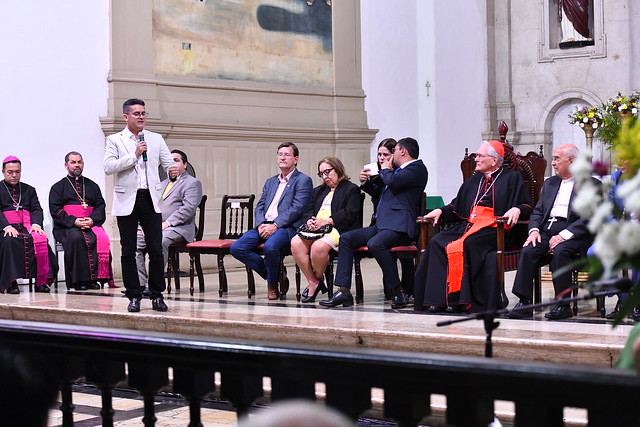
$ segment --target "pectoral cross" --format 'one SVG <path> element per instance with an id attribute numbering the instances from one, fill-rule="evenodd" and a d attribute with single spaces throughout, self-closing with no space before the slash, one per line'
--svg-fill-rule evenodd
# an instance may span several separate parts
<path id="1" fill-rule="evenodd" d="M 476 207 L 474 207 L 471 213 L 469 220 L 469 222 L 473 222 L 475 220 L 476 214 Z"/>
<path id="2" fill-rule="evenodd" d="M 15 208 L 16 212 L 20 210 L 22 207 L 22 206 L 16 203 L 14 206 L 15 206 Z"/>
<path id="3" fill-rule="evenodd" d="M 87 209 L 88 205 L 84 200 L 81 204 L 81 206 L 85 209 Z"/>
<path id="4" fill-rule="evenodd" d="M 547 229 L 550 230 L 550 229 L 554 223 L 558 221 L 559 220 L 555 217 L 552 217 L 548 220 L 549 224 Z"/>

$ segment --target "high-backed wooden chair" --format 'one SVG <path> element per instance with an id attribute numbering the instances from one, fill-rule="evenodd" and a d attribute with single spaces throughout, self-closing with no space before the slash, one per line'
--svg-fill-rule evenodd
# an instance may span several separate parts
<path id="1" fill-rule="evenodd" d="M 356 304 L 362 303 L 364 296 L 363 281 L 361 267 L 361 260 L 364 258 L 370 258 L 372 256 L 367 247 L 363 246 L 354 250 L 354 264 L 356 293 L 355 300 Z M 421 234 L 417 231 L 413 241 L 411 245 L 393 247 L 389 250 L 396 260 L 404 258 L 414 260 L 414 267 L 419 260 L 420 252 L 419 248 L 421 245 L 419 241 Z M 423 193 L 420 201 L 419 216 L 423 216 L 425 214 L 426 204 L 426 193 Z"/>
<path id="2" fill-rule="evenodd" d="M 187 246 L 188 242 L 178 242 L 172 244 L 168 247 L 167 278 L 167 292 L 171 294 L 171 278 L 173 273 L 175 280 L 175 289 L 180 290 L 179 253 L 188 253 L 189 251 Z M 207 195 L 203 195 L 197 209 L 197 216 L 196 235 L 194 241 L 201 241 L 204 234 L 205 214 L 205 210 L 207 199 Z M 204 278 L 199 254 L 196 254 L 195 263 L 200 288 L 204 288 Z"/>
<path id="3" fill-rule="evenodd" d="M 228 285 L 224 263 L 224 256 L 229 254 L 231 245 L 247 231 L 254 227 L 254 208 L 255 194 L 250 195 L 225 195 L 222 200 L 221 213 L 221 225 L 218 239 L 202 240 L 187 244 L 190 257 L 190 294 L 194 294 L 194 265 L 198 257 L 203 254 L 215 254 L 217 259 L 219 278 L 219 296 L 228 291 Z M 249 297 L 255 293 L 255 285 L 253 289 L 250 282 L 248 290 Z M 199 290 L 204 293 L 204 283 L 201 281 Z M 252 276 L 250 268 L 246 267 L 248 276 Z"/>
<path id="4" fill-rule="evenodd" d="M 512 227 L 511 238 L 507 242 L 504 225 L 507 222 L 498 218 L 497 223 L 496 259 L 498 284 L 497 289 L 498 294 L 497 299 L 499 307 L 506 307 L 508 302 L 504 287 L 505 283 L 505 272 L 517 270 L 521 248 L 527 236 L 528 226 L 528 221 L 519 221 L 516 226 Z M 537 203 L 542 187 L 547 162 L 543 155 L 541 145 L 538 153 L 530 152 L 524 155 L 515 153 L 512 146 L 503 139 L 505 151 L 503 167 L 517 171 L 521 174 L 533 205 Z M 475 173 L 475 153 L 470 153 L 465 148 L 465 155 L 460 165 L 464 181 Z M 421 239 L 421 255 L 426 251 L 428 240 L 438 231 L 432 225 L 419 219 Z M 539 303 L 541 291 L 540 279 L 539 274 L 535 280 L 535 301 Z"/>
<path id="5" fill-rule="evenodd" d="M 512 229 L 510 241 L 506 241 L 505 226 L 506 220 L 497 219 L 497 251 L 496 258 L 498 273 L 498 303 L 500 307 L 506 307 L 507 301 L 505 290 L 505 272 L 517 270 L 522 245 L 526 239 L 528 228 L 528 221 L 520 221 Z M 547 162 L 543 155 L 541 145 L 538 153 L 530 152 L 524 155 L 516 154 L 510 144 L 505 143 L 503 168 L 515 170 L 521 174 L 534 207 L 537 202 L 542 188 Z M 464 181 L 475 173 L 475 153 L 469 154 L 465 148 L 465 156 L 461 163 L 461 167 Z M 535 301 L 540 302 L 541 287 L 539 274 L 535 279 Z"/>

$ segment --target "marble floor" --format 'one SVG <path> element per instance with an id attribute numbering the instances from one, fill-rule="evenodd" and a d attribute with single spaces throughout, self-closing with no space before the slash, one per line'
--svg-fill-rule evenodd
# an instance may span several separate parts
<path id="1" fill-rule="evenodd" d="M 0 295 L 0 318 L 99 326 L 250 339 L 388 349 L 483 356 L 484 352 L 485 334 L 482 320 L 472 320 L 439 327 L 438 322 L 464 319 L 465 315 L 437 315 L 413 311 L 411 307 L 394 311 L 383 297 L 380 272 L 374 260 L 363 260 L 365 291 L 364 303 L 352 307 L 327 309 L 317 304 L 303 304 L 296 301 L 294 283 L 286 300 L 268 301 L 263 283 L 256 283 L 258 293 L 251 300 L 247 296 L 245 271 L 240 269 L 228 271 L 229 293 L 218 297 L 218 276 L 212 272 L 205 275 L 206 292 L 189 295 L 188 278 L 182 278 L 182 288 L 166 295 L 165 299 L 170 308 L 167 313 L 153 311 L 149 300 L 143 300 L 141 312 L 132 314 L 126 311 L 128 300 L 121 294 L 121 288 L 89 291 L 67 291 L 63 282 L 49 294 L 29 293 L 26 284 L 19 295 Z M 500 327 L 493 332 L 494 357 L 603 366 L 612 366 L 624 344 L 633 322 L 613 328 L 612 322 L 596 316 L 595 301 L 580 301 L 578 317 L 559 321 L 545 320 L 543 311 L 537 312 L 533 320 L 500 319 Z M 543 291 L 545 300 L 551 299 L 552 287 L 550 281 L 544 280 Z M 607 310 L 613 309 L 615 298 L 606 298 Z M 293 278 L 293 268 L 289 266 L 289 277 Z M 516 305 L 513 297 L 510 306 Z"/>
<path id="2" fill-rule="evenodd" d="M 288 270 L 293 285 L 286 300 L 268 301 L 263 283 L 255 283 L 259 293 L 251 299 L 247 298 L 246 273 L 240 269 L 228 271 L 229 293 L 220 298 L 218 294 L 218 275 L 212 271 L 205 275 L 206 292 L 189 295 L 188 278 L 182 278 L 182 288 L 166 295 L 165 299 L 170 308 L 166 313 L 154 312 L 149 300 L 143 300 L 141 313 L 127 313 L 128 300 L 121 293 L 122 288 L 87 291 L 67 291 L 63 282 L 49 294 L 30 293 L 24 284 L 19 295 L 0 295 L 0 318 L 99 326 L 250 339 L 388 349 L 483 356 L 484 352 L 485 334 L 482 321 L 476 319 L 439 327 L 438 322 L 464 319 L 466 315 L 438 315 L 415 312 L 410 308 L 395 310 L 384 300 L 379 269 L 373 260 L 364 260 L 362 264 L 365 287 L 364 303 L 348 308 L 327 309 L 315 304 L 303 304 L 296 301 L 292 266 Z M 521 360 L 549 361 L 598 366 L 613 366 L 633 324 L 631 320 L 613 329 L 611 322 L 597 316 L 594 301 L 580 301 L 578 317 L 559 321 L 549 321 L 544 318 L 544 311 L 537 312 L 533 320 L 499 319 L 500 325 L 493 335 L 494 357 Z M 98 397 L 80 390 L 74 400 L 79 405 L 77 425 L 98 425 L 95 412 L 83 399 L 99 403 Z M 227 425 L 236 423 L 234 412 L 214 406 L 203 410 L 205 425 Z M 163 401 L 157 425 L 183 425 L 178 419 L 186 414 L 183 406 Z M 121 403 L 128 414 L 115 425 L 140 425 L 142 401 L 125 397 Z M 551 298 L 552 288 L 550 280 L 544 280 L 543 287 L 545 301 Z M 613 308 L 615 298 L 606 298 L 607 312 Z M 51 425 L 59 425 L 55 418 L 60 412 L 52 411 Z M 513 275 L 509 275 L 507 286 L 510 290 Z M 517 302 L 512 298 L 510 308 Z"/>

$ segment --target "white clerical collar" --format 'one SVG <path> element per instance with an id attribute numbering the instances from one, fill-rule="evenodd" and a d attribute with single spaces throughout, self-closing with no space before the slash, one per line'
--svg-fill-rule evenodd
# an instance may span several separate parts
<path id="1" fill-rule="evenodd" d="M 490 172 L 484 174 L 486 178 L 490 178 L 491 177 L 500 170 L 500 167 L 498 167 L 498 168 Z"/>

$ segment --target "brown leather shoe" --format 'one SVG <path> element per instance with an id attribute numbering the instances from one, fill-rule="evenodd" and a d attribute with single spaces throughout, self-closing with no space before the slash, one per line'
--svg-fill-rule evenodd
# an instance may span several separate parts
<path id="1" fill-rule="evenodd" d="M 279 299 L 278 285 L 268 285 L 268 291 L 267 296 L 269 300 L 275 300 Z"/>

